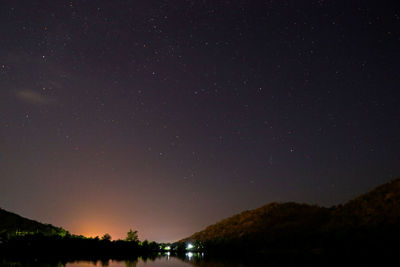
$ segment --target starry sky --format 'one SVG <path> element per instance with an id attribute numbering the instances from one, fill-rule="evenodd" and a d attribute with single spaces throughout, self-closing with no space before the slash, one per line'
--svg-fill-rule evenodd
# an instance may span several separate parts
<path id="1" fill-rule="evenodd" d="M 247 209 L 253 209 L 272 201 L 293 201 L 328 206 L 338 204 L 400 175 L 400 7 L 396 1 L 286 0 L 254 1 L 233 0 L 71 1 L 17 1 L 5 0 L 0 3 L 0 189 L 0 207 L 39 221 L 61 226 L 73 233 L 94 236 L 110 233 L 114 239 L 123 238 L 130 228 L 139 230 L 139 238 L 160 241 L 177 241 L 217 221 Z"/>

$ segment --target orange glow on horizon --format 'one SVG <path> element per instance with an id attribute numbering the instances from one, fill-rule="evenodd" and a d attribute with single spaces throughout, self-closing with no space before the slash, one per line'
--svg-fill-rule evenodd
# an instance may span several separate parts
<path id="1" fill-rule="evenodd" d="M 115 233 L 116 227 L 115 223 L 111 222 L 109 218 L 102 218 L 102 216 L 84 216 L 77 219 L 74 223 L 74 225 L 71 230 L 72 233 L 78 235 L 82 235 L 86 237 L 90 237 L 95 238 L 97 235 L 100 239 L 106 232 L 112 236 L 112 239 L 117 239 L 120 237 L 112 235 Z"/>
<path id="2" fill-rule="evenodd" d="M 93 238 L 97 236 L 100 237 L 104 235 L 105 233 L 109 233 L 103 229 L 107 229 L 107 227 L 102 225 L 99 225 L 98 222 L 91 222 L 93 223 L 87 222 L 89 223 L 82 223 L 78 228 L 76 234 L 78 235 L 82 235 L 86 237 L 93 237 Z"/>
<path id="3" fill-rule="evenodd" d="M 134 229 L 134 226 L 132 227 L 121 225 L 121 221 L 115 218 L 110 215 L 109 217 L 99 216 L 84 216 L 76 218 L 73 222 L 68 229 L 70 230 L 71 234 L 80 235 L 87 237 L 95 238 L 97 235 L 100 239 L 106 233 L 111 234 L 112 240 L 125 239 L 126 235 L 130 228 Z"/>

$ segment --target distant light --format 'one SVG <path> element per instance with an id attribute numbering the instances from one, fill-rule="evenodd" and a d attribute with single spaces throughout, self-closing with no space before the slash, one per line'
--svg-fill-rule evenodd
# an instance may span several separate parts
<path id="1" fill-rule="evenodd" d="M 186 253 L 187 258 L 190 260 L 192 259 L 193 255 L 193 253 L 191 252 L 187 252 L 189 253 Z"/>
<path id="2" fill-rule="evenodd" d="M 194 247 L 190 242 L 187 246 L 188 251 L 189 250 L 193 248 Z"/>
<path id="3" fill-rule="evenodd" d="M 172 247 L 168 246 L 163 249 L 167 250 L 170 250 L 171 248 Z"/>

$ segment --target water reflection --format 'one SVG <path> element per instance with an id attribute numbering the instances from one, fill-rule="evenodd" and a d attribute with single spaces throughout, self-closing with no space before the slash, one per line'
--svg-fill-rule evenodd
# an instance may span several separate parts
<path id="1" fill-rule="evenodd" d="M 111 267 L 171 267 L 173 266 L 182 267 L 232 267 L 251 266 L 249 265 L 245 265 L 235 262 L 228 262 L 220 261 L 216 262 L 214 261 L 204 260 L 204 254 L 202 253 L 189 252 L 179 258 L 171 255 L 170 251 L 160 254 L 156 257 L 148 258 L 140 258 L 129 260 L 106 260 L 84 261 L 71 261 L 67 262 L 57 261 L 52 262 L 26 261 L 10 261 L 0 260 L 0 266 L 3 267 L 43 267 L 102 267 L 106 266 Z"/>
<path id="2" fill-rule="evenodd" d="M 108 261 L 87 262 L 89 261 L 72 262 L 68 263 L 64 266 L 69 267 L 92 267 L 96 266 L 100 267 L 104 266 L 113 267 L 145 267 L 143 266 L 150 267 L 170 267 L 174 266 L 183 267 L 188 267 L 192 265 L 179 259 L 174 257 L 170 257 L 169 255 L 165 255 L 151 260 L 139 258 L 138 260 L 116 261 L 112 260 Z"/>
<path id="3" fill-rule="evenodd" d="M 361 264 L 354 264 L 350 265 L 351 262 L 341 261 L 335 261 L 335 258 L 301 258 L 290 255 L 279 255 L 274 257 L 270 255 L 267 257 L 245 257 L 245 255 L 234 255 L 231 257 L 213 257 L 202 254 L 204 253 L 188 252 L 178 257 L 169 252 L 165 252 L 151 257 L 143 257 L 127 260 L 118 260 L 72 261 L 51 261 L 41 262 L 37 260 L 33 261 L 4 260 L 0 258 L 0 267 L 101 267 L 105 266 L 112 267 L 170 267 L 174 266 L 179 267 L 266 267 L 270 267 L 315 266 L 361 266 Z M 377 264 L 374 266 L 382 266 L 382 264 Z"/>

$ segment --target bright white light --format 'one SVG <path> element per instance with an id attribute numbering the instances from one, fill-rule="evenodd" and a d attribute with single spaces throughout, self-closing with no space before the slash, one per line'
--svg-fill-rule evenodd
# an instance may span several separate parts
<path id="1" fill-rule="evenodd" d="M 187 246 L 187 248 L 188 250 L 193 248 L 194 247 L 190 242 Z"/>
<path id="2" fill-rule="evenodd" d="M 163 249 L 167 250 L 170 250 L 171 248 L 172 247 L 168 246 Z"/>
<path id="3" fill-rule="evenodd" d="M 187 258 L 190 260 L 192 259 L 193 255 L 193 253 L 191 252 L 187 252 L 189 253 L 186 253 Z"/>

